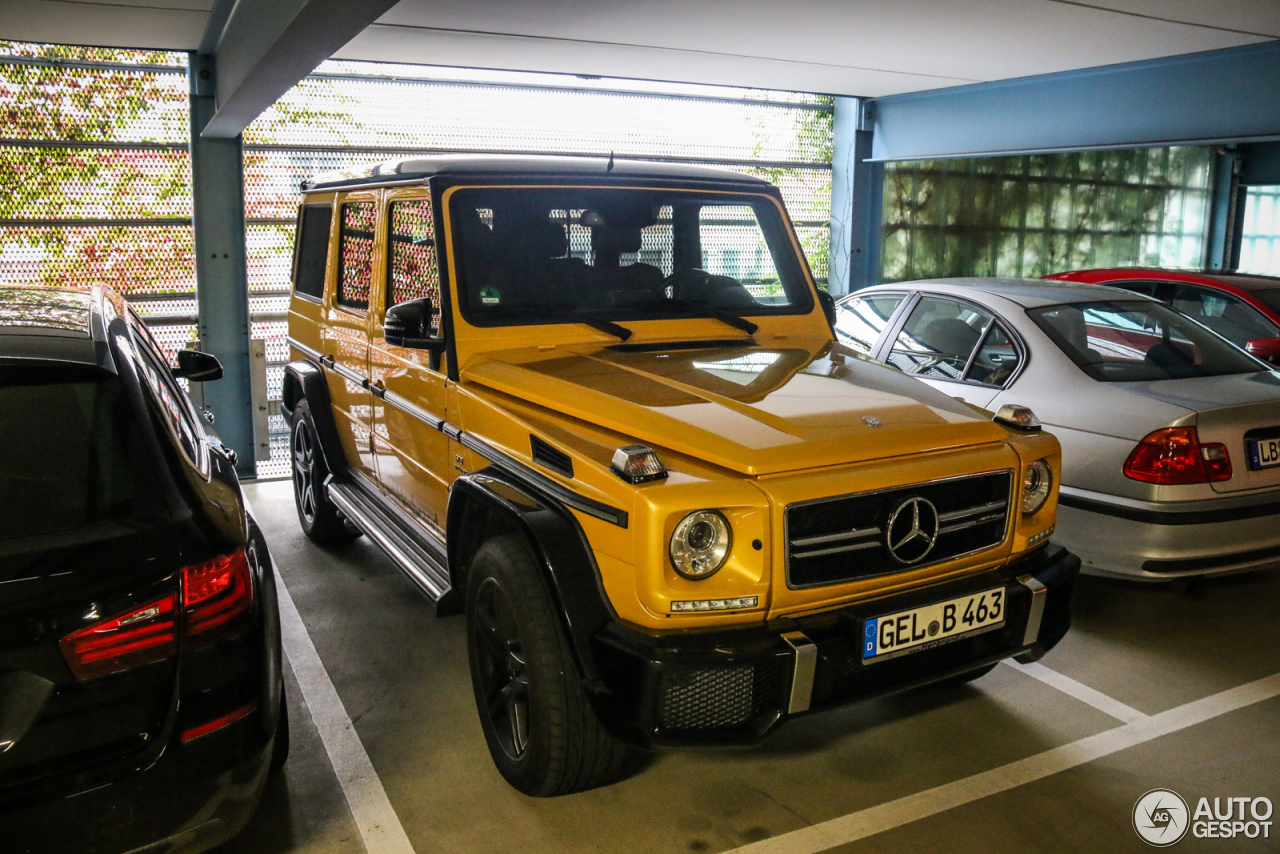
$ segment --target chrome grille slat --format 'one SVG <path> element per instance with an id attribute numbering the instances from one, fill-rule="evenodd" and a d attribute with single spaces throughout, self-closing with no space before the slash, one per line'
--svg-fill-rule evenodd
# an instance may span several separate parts
<path id="1" fill-rule="evenodd" d="M 787 507 L 785 513 L 788 541 L 786 560 L 787 583 L 790 588 L 814 587 L 911 570 L 996 547 L 1006 539 L 1014 482 L 1012 470 L 1005 470 L 797 503 Z M 914 564 L 899 563 L 886 549 L 884 526 L 893 510 L 912 497 L 923 497 L 935 506 L 938 519 L 937 539 L 930 552 Z"/>

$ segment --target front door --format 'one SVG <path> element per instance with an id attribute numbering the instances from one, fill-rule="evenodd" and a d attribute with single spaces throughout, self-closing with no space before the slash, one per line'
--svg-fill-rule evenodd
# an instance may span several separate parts
<path id="1" fill-rule="evenodd" d="M 437 259 L 435 222 L 428 189 L 414 188 L 388 193 L 384 220 L 388 229 L 386 251 L 388 260 L 381 298 L 372 318 L 370 356 L 371 380 L 382 396 L 376 403 L 372 432 L 379 479 L 385 492 L 442 539 L 449 488 L 457 473 L 454 468 L 452 442 L 437 426 L 448 417 L 446 398 L 448 383 L 442 359 L 427 350 L 388 345 L 382 328 L 387 308 L 411 300 L 428 299 L 433 308 L 431 328 L 423 333 L 437 339 L 441 334 L 441 291 Z"/>
<path id="2" fill-rule="evenodd" d="M 354 193 L 340 200 L 336 273 L 333 287 L 325 303 L 321 334 L 321 353 L 324 360 L 335 421 L 346 459 L 351 469 L 372 479 L 375 475 L 371 438 L 372 416 L 371 395 L 367 386 L 369 371 L 369 302 L 375 264 L 375 231 L 378 208 L 378 193 Z"/>

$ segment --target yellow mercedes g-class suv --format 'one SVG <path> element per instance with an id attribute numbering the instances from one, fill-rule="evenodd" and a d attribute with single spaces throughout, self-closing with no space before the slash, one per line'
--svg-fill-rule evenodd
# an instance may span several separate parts
<path id="1" fill-rule="evenodd" d="M 365 533 L 445 614 L 464 612 L 478 715 L 495 765 L 513 786 L 532 795 L 561 794 L 599 785 L 619 775 L 628 748 L 754 744 L 792 716 L 932 682 L 973 679 L 1007 657 L 1033 661 L 1064 636 L 1078 560 L 1048 540 L 1054 528 L 1060 449 L 1027 409 L 1007 406 L 994 418 L 833 341 L 829 296 L 815 285 L 777 189 L 761 180 L 717 169 L 600 159 L 453 155 L 399 161 L 308 181 L 298 223 L 282 407 L 290 423 L 295 497 L 302 528 L 318 544 Z"/>

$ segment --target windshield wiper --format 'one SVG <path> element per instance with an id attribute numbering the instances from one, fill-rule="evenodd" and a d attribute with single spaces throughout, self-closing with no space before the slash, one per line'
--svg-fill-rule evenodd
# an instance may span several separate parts
<path id="1" fill-rule="evenodd" d="M 645 306 L 659 306 L 668 305 L 697 311 L 698 315 L 721 321 L 752 336 L 759 329 L 758 325 L 740 316 L 710 306 L 703 302 L 676 297 L 649 300 L 639 304 Z"/>
<path id="2" fill-rule="evenodd" d="M 585 315 L 561 306 L 550 304 L 528 304 L 522 305 L 504 306 L 501 310 L 505 312 L 534 313 L 552 314 L 575 322 L 584 324 L 624 341 L 628 340 L 633 334 L 631 330 L 610 321 Z"/>

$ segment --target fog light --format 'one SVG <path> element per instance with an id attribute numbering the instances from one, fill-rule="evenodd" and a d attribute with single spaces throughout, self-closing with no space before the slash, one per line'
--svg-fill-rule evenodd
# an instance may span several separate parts
<path id="1" fill-rule="evenodd" d="M 1034 546 L 1046 540 L 1055 532 L 1056 525 L 1048 528 L 1028 538 L 1028 546 Z"/>

